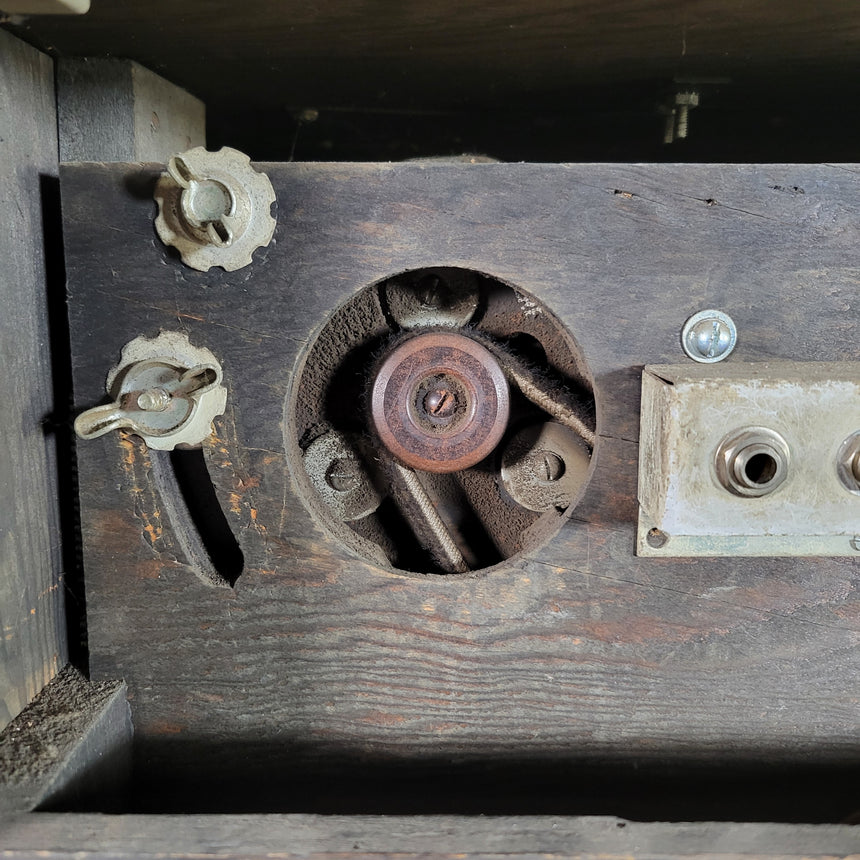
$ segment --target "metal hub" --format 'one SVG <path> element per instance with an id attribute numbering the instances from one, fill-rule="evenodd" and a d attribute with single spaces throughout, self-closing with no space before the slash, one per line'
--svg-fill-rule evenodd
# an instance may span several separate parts
<path id="1" fill-rule="evenodd" d="M 373 424 L 383 444 L 400 462 L 419 470 L 442 473 L 458 471 L 473 465 L 489 455 L 501 439 L 508 421 L 510 404 L 508 384 L 499 363 L 485 347 L 463 334 L 435 331 L 407 338 L 398 345 L 382 363 L 372 385 L 371 408 Z"/>
<path id="2" fill-rule="evenodd" d="M 387 280 L 366 286 L 337 309 L 302 357 L 290 395 L 285 439 L 289 467 L 310 510 L 346 547 L 373 563 L 408 572 L 457 574 L 487 568 L 538 545 L 554 532 L 580 497 L 587 481 L 595 437 L 594 401 L 585 362 L 568 333 L 538 299 L 495 278 L 463 268 L 435 267 L 397 273 Z"/>

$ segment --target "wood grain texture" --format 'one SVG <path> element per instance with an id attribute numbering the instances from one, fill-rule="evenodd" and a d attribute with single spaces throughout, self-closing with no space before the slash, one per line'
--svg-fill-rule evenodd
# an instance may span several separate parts
<path id="1" fill-rule="evenodd" d="M 0 838 L 7 858 L 68 856 L 73 850 L 82 860 L 92 857 L 210 856 L 215 857 L 361 857 L 365 856 L 430 857 L 557 857 L 561 858 L 674 857 L 831 857 L 856 856 L 857 830 L 844 826 L 783 826 L 771 824 L 678 824 L 625 822 L 615 818 L 507 817 L 414 816 L 410 817 L 274 815 L 268 816 L 144 816 L 56 815 L 48 814 L 0 817 Z"/>
<path id="2" fill-rule="evenodd" d="M 202 102 L 139 64 L 129 60 L 62 57 L 57 63 L 57 88 L 60 159 L 66 161 L 166 161 L 171 155 L 205 143 L 205 108 Z"/>
<path id="3" fill-rule="evenodd" d="M 3 450 L 0 460 L 0 485 L 4 494 L 0 506 L 0 728 L 4 727 L 56 673 L 66 661 L 66 649 L 55 450 L 46 426 L 54 407 L 48 325 L 48 292 L 43 235 L 45 186 L 57 177 L 57 137 L 52 60 L 7 34 L 0 31 L 0 195 L 6 211 L 0 237 L 0 358 L 3 370 L 0 380 L 0 438 Z"/>
<path id="4" fill-rule="evenodd" d="M 128 781 L 130 771 L 132 727 L 125 686 L 122 682 L 89 683 L 74 667 L 66 666 L 0 735 L 0 810 L 6 812 L 86 806 L 92 802 L 92 795 L 113 795 L 116 804 Z"/>
<path id="5" fill-rule="evenodd" d="M 148 476 L 148 454 L 136 441 L 113 435 L 79 446 L 93 677 L 127 679 L 135 717 L 139 776 L 169 773 L 174 787 L 230 775 L 229 803 L 276 808 L 284 791 L 301 806 L 314 792 L 303 780 L 313 773 L 321 797 L 336 791 L 342 769 L 384 775 L 403 765 L 419 792 L 421 780 L 463 766 L 497 786 L 515 772 L 505 762 L 549 767 L 561 785 L 580 784 L 587 767 L 614 766 L 622 784 L 644 767 L 835 767 L 858 768 L 860 598 L 859 559 L 638 559 L 634 554 L 640 377 L 643 364 L 682 361 L 679 331 L 688 314 L 710 305 L 731 313 L 741 333 L 734 361 L 860 359 L 859 258 L 860 171 L 854 166 L 416 165 L 264 165 L 279 196 L 276 241 L 239 272 L 193 273 L 168 254 L 154 235 L 150 192 L 158 167 L 70 166 L 62 173 L 77 404 L 83 409 L 102 399 L 105 374 L 126 341 L 164 329 L 183 330 L 223 361 L 229 407 L 206 451 L 211 473 L 247 562 L 234 590 L 206 588 L 187 567 Z M 336 306 L 362 287 L 408 267 L 469 266 L 536 294 L 572 330 L 595 378 L 599 439 L 590 489 L 563 530 L 540 550 L 470 577 L 402 577 L 353 558 L 321 531 L 298 498 L 284 466 L 284 406 L 297 357 Z M 856 797 L 856 783 L 843 798 L 847 814 Z M 295 775 L 272 786 L 272 773 Z"/>

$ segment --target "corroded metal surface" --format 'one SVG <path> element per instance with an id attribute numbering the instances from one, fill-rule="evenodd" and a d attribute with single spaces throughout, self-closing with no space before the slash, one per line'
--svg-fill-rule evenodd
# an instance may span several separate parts
<path id="1" fill-rule="evenodd" d="M 212 433 L 212 421 L 224 412 L 227 396 L 221 367 L 210 349 L 193 346 L 183 332 L 163 331 L 155 338 L 137 337 L 123 347 L 119 362 L 107 373 L 106 388 L 113 402 L 91 408 L 80 414 L 75 421 L 75 430 L 82 439 L 93 439 L 115 430 L 127 429 L 139 436 L 153 449 L 172 450 L 178 446 L 198 446 Z"/>
<path id="2" fill-rule="evenodd" d="M 860 426 L 860 364 L 853 362 L 782 362 L 742 364 L 728 362 L 719 366 L 679 365 L 646 367 L 643 376 L 638 498 L 640 504 L 637 549 L 639 555 L 667 557 L 702 556 L 856 556 L 860 525 L 860 498 L 848 483 L 846 441 Z"/>
<path id="3" fill-rule="evenodd" d="M 159 208 L 154 226 L 162 242 L 176 249 L 187 266 L 202 272 L 216 266 L 232 272 L 251 264 L 253 252 L 271 242 L 277 224 L 270 211 L 277 198 L 267 176 L 253 168 L 247 155 L 229 147 L 211 153 L 203 147 L 197 147 L 170 158 L 167 171 L 159 178 L 154 196 Z"/>
<path id="4" fill-rule="evenodd" d="M 372 385 L 371 406 L 374 426 L 384 445 L 403 463 L 417 469 L 434 472 L 455 472 L 473 465 L 488 456 L 499 442 L 506 428 L 510 409 L 508 382 L 499 364 L 488 350 L 465 335 L 445 332 L 429 332 L 406 339 L 393 350 L 383 362 Z"/>

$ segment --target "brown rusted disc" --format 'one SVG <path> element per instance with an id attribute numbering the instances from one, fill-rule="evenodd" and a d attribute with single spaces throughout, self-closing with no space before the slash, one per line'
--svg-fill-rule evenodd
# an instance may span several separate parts
<path id="1" fill-rule="evenodd" d="M 377 433 L 388 450 L 403 463 L 416 469 L 440 473 L 457 471 L 472 466 L 490 454 L 501 439 L 509 418 L 510 405 L 508 384 L 499 363 L 485 347 L 463 334 L 434 331 L 407 338 L 388 355 L 375 377 L 371 395 L 372 417 Z"/>

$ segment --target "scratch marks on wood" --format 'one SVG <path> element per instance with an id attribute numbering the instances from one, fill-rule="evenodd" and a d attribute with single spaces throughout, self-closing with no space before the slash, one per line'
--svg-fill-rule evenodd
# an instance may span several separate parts
<path id="1" fill-rule="evenodd" d="M 125 431 L 120 431 L 118 437 L 119 446 L 122 452 L 120 461 L 127 480 L 127 490 L 133 499 L 135 515 L 141 523 L 141 531 L 145 539 L 154 552 L 159 552 L 163 549 L 160 545 L 164 532 L 159 501 L 154 482 L 150 478 L 151 467 L 148 450 L 142 440 Z M 126 547 L 124 551 L 128 552 L 130 548 Z"/>
<path id="2" fill-rule="evenodd" d="M 705 601 L 709 601 L 761 617 L 766 616 L 779 618 L 794 623 L 827 629 L 856 632 L 860 633 L 860 622 L 856 625 L 842 625 L 825 623 L 804 618 L 791 612 L 779 611 L 767 605 L 779 591 L 780 587 L 777 583 L 771 590 L 773 594 L 768 595 L 768 587 L 763 587 L 759 593 L 744 587 L 731 588 L 759 599 L 758 605 L 739 603 L 714 596 L 718 593 L 712 589 L 704 592 L 687 591 L 655 583 L 620 577 L 583 569 L 567 567 L 533 558 L 535 564 L 551 567 L 555 570 L 632 586 L 652 591 L 668 592 Z M 797 590 L 795 609 L 808 604 L 805 591 Z"/>

